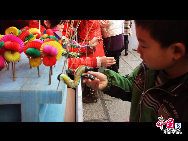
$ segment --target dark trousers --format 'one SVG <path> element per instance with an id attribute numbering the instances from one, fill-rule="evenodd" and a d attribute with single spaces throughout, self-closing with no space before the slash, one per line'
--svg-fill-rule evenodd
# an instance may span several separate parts
<path id="1" fill-rule="evenodd" d="M 107 67 L 107 68 L 112 70 L 118 73 L 119 65 L 119 61 L 121 54 L 121 52 L 111 52 L 107 51 L 106 54 L 107 57 L 114 57 L 115 61 L 116 59 L 116 64 L 112 65 L 113 66 Z"/>
<path id="2" fill-rule="evenodd" d="M 127 53 L 128 49 L 128 43 L 129 45 L 128 35 L 124 35 L 124 44 L 125 52 L 125 56 L 128 55 L 128 51 Z"/>
<path id="3" fill-rule="evenodd" d="M 121 34 L 120 35 L 108 37 L 109 38 L 104 38 L 103 41 L 104 46 L 105 54 L 107 57 L 114 57 L 116 61 L 116 64 L 112 65 L 113 66 L 107 67 L 107 68 L 112 70 L 116 72 L 118 72 L 119 66 L 119 60 L 122 50 L 124 50 L 124 36 L 125 35 Z"/>

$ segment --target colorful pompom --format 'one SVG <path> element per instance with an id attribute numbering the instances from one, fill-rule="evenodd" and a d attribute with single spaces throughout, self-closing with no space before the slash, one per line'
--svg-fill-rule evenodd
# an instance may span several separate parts
<path id="1" fill-rule="evenodd" d="M 4 54 L 4 58 L 9 62 L 18 62 L 20 59 L 20 53 L 19 52 L 9 51 L 5 51 Z"/>
<path id="2" fill-rule="evenodd" d="M 0 39 L 4 36 L 6 35 L 0 35 Z"/>
<path id="3" fill-rule="evenodd" d="M 43 60 L 43 64 L 46 66 L 51 66 L 55 65 L 57 60 L 56 61 L 56 57 L 44 56 Z"/>
<path id="4" fill-rule="evenodd" d="M 0 48 L 3 48 L 4 44 L 4 41 L 1 41 L 0 44 Z"/>
<path id="5" fill-rule="evenodd" d="M 5 35 L 10 34 L 15 35 L 13 36 L 18 36 L 19 34 L 19 30 L 15 27 L 10 27 L 5 30 Z"/>
<path id="6" fill-rule="evenodd" d="M 34 48 L 29 48 L 26 50 L 26 54 L 33 57 L 37 57 L 41 56 L 41 53 L 38 49 Z"/>
<path id="7" fill-rule="evenodd" d="M 57 43 L 59 42 L 54 41 L 50 41 L 48 42 L 43 43 L 40 50 L 43 56 L 45 56 L 43 52 L 43 47 L 46 45 L 50 45 L 56 48 L 57 48 L 58 52 L 59 53 L 55 56 L 58 61 L 60 59 L 62 55 L 63 49 L 61 45 L 62 44 Z"/>
<path id="8" fill-rule="evenodd" d="M 39 52 L 42 44 L 42 43 L 36 40 L 34 41 L 28 42 L 28 44 L 26 44 L 24 48 L 24 52 L 27 56 L 32 57 L 30 56 L 25 52 L 30 48 L 35 48 L 39 50 Z"/>
<path id="9" fill-rule="evenodd" d="M 19 38 L 13 35 L 8 34 L 4 36 L 0 39 L 0 43 L 2 41 L 6 42 L 7 41 L 16 42 L 20 44 L 19 54 L 20 53 L 24 52 L 23 51 L 24 46 L 24 42 Z"/>
<path id="10" fill-rule="evenodd" d="M 41 58 L 39 57 L 35 58 L 31 58 L 29 59 L 29 63 L 31 67 L 38 67 L 42 62 Z"/>
<path id="11" fill-rule="evenodd" d="M 1 68 L 5 65 L 5 61 L 3 57 L 1 55 L 0 58 L 0 68 Z"/>
<path id="12" fill-rule="evenodd" d="M 5 49 L 16 51 L 18 52 L 20 49 L 20 44 L 16 42 L 6 41 L 5 43 L 4 41 L 4 45 Z"/>
<path id="13" fill-rule="evenodd" d="M 48 36 L 55 36 L 53 30 L 51 29 L 47 29 L 45 34 L 48 34 Z"/>
<path id="14" fill-rule="evenodd" d="M 26 30 L 22 31 L 22 32 L 18 37 L 24 42 L 26 37 L 30 35 L 31 33 L 27 30 Z"/>
<path id="15" fill-rule="evenodd" d="M 55 56 L 59 53 L 58 52 L 57 48 L 54 47 L 50 45 L 45 45 L 43 48 L 43 53 L 51 56 Z"/>

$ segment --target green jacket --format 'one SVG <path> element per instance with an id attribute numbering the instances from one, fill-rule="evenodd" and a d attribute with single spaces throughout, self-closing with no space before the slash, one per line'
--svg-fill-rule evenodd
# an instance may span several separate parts
<path id="1" fill-rule="evenodd" d="M 124 76 L 106 68 L 103 72 L 108 78 L 108 85 L 103 91 L 104 93 L 114 97 L 119 98 L 123 100 L 131 102 L 130 119 L 131 122 L 157 122 L 159 117 L 162 115 L 164 119 L 174 118 L 175 122 L 181 121 L 188 121 L 188 114 L 187 110 L 188 106 L 188 73 L 182 76 L 172 80 L 168 81 L 162 85 L 155 86 L 156 75 L 160 72 L 154 70 L 148 69 L 144 63 L 141 63 L 131 74 Z"/>

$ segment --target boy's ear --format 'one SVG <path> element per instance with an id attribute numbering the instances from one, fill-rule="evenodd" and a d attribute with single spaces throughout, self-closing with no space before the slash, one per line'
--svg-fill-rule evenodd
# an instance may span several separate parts
<path id="1" fill-rule="evenodd" d="M 186 51 L 186 46 L 184 44 L 180 43 L 175 43 L 172 45 L 173 53 L 173 59 L 176 60 L 180 59 L 181 57 L 185 55 Z"/>

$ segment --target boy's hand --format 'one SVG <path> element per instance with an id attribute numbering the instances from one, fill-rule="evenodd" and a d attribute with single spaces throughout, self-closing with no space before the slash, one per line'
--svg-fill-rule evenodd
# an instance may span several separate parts
<path id="1" fill-rule="evenodd" d="M 101 66 L 110 67 L 112 65 L 116 64 L 116 59 L 115 61 L 114 57 L 110 57 L 102 56 L 104 57 L 100 57 L 101 65 Z"/>
<path id="2" fill-rule="evenodd" d="M 86 83 L 87 86 L 97 90 L 103 90 L 108 85 L 108 81 L 107 76 L 99 72 L 97 72 L 89 71 L 88 74 L 90 74 L 96 77 L 94 80 L 87 79 L 83 79 L 83 83 Z"/>

